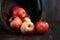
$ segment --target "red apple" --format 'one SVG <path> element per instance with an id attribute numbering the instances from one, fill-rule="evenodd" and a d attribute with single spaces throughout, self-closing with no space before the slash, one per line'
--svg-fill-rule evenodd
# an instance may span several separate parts
<path id="1" fill-rule="evenodd" d="M 17 6 L 14 6 L 14 8 L 12 8 L 12 14 L 13 16 L 17 16 L 21 18 L 25 18 L 27 15 L 26 11 L 24 11 L 26 10 L 22 8 Z"/>
<path id="2" fill-rule="evenodd" d="M 13 5 L 15 6 L 12 6 L 11 10 L 12 12 L 20 7 L 16 6 L 18 5 Z"/>
<path id="3" fill-rule="evenodd" d="M 2 15 L 5 21 L 7 21 L 8 14 L 5 12 L 3 12 Z"/>
<path id="4" fill-rule="evenodd" d="M 39 21 L 37 22 L 36 23 L 36 28 L 38 32 L 38 33 L 43 34 L 47 32 L 49 27 L 48 23 L 47 22 Z"/>
<path id="5" fill-rule="evenodd" d="M 32 22 L 28 22 L 27 21 L 23 22 L 20 29 L 23 34 L 25 34 L 29 33 L 29 34 L 33 32 L 34 30 L 34 24 Z"/>
<path id="6" fill-rule="evenodd" d="M 10 25 L 11 28 L 17 30 L 18 30 L 22 23 L 22 21 L 19 17 L 15 16 L 13 17 L 12 17 L 9 19 Z"/>

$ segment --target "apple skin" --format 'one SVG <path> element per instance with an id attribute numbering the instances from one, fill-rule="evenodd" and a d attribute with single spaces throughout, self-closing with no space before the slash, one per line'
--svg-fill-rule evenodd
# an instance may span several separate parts
<path id="1" fill-rule="evenodd" d="M 5 21 L 7 21 L 8 17 L 7 19 L 8 15 L 6 12 L 3 12 L 2 15 Z"/>
<path id="2" fill-rule="evenodd" d="M 37 21 L 36 24 L 36 30 L 37 30 L 39 34 L 43 34 L 47 32 L 49 27 L 48 23 L 46 22 L 41 21 Z"/>
<path id="3" fill-rule="evenodd" d="M 19 17 L 15 16 L 13 17 L 12 17 L 9 19 L 10 25 L 11 28 L 15 30 L 18 30 L 22 23 L 22 21 Z"/>
<path id="4" fill-rule="evenodd" d="M 12 6 L 11 11 L 15 10 L 19 8 L 17 5 L 13 5 L 15 6 Z"/>
<path id="5" fill-rule="evenodd" d="M 29 34 L 33 33 L 34 29 L 34 24 L 32 22 L 28 22 L 26 21 L 24 22 L 23 22 L 20 29 L 23 35 L 24 34 Z"/>
<path id="6" fill-rule="evenodd" d="M 28 17 L 24 17 L 26 18 L 22 19 L 22 22 L 27 21 L 27 22 L 31 22 L 31 19 Z"/>
<path id="7" fill-rule="evenodd" d="M 22 7 L 15 6 L 13 7 L 12 7 L 11 11 L 13 16 L 17 16 L 21 18 L 24 18 L 28 16 L 28 14 L 26 12 Z"/>

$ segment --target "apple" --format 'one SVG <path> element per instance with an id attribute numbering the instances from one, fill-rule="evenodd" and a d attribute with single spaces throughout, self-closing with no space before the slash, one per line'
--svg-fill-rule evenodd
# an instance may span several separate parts
<path id="1" fill-rule="evenodd" d="M 12 17 L 9 19 L 10 25 L 11 28 L 17 30 L 18 30 L 22 23 L 22 21 L 19 17 L 15 16 L 13 17 Z"/>
<path id="2" fill-rule="evenodd" d="M 21 32 L 24 34 L 28 34 L 33 33 L 34 29 L 34 24 L 32 22 L 28 22 L 26 21 L 24 22 L 23 22 L 20 28 Z"/>
<path id="3" fill-rule="evenodd" d="M 10 11 L 12 11 L 12 12 L 20 7 L 17 6 L 19 5 L 16 5 L 12 6 L 12 7 Z"/>
<path id="4" fill-rule="evenodd" d="M 5 21 L 7 21 L 8 14 L 5 12 L 3 12 L 2 15 Z"/>
<path id="5" fill-rule="evenodd" d="M 26 18 L 22 19 L 23 23 L 25 21 L 31 22 L 31 19 L 28 17 L 24 17 Z"/>
<path id="6" fill-rule="evenodd" d="M 24 17 L 28 16 L 25 10 L 26 9 L 21 8 L 23 7 L 14 6 L 12 9 L 12 14 L 13 16 L 17 16 L 21 18 L 26 18 Z"/>
<path id="7" fill-rule="evenodd" d="M 37 21 L 36 24 L 36 28 L 38 32 L 38 33 L 43 34 L 47 32 L 49 27 L 48 23 L 46 22 L 41 21 Z"/>

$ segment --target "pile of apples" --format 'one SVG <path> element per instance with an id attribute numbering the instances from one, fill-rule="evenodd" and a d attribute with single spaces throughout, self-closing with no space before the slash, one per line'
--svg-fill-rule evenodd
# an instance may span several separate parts
<path id="1" fill-rule="evenodd" d="M 24 8 L 17 6 L 13 6 L 11 9 L 11 16 L 8 20 L 7 18 L 7 14 L 5 13 L 3 13 L 3 17 L 5 21 L 8 21 L 11 28 L 11 29 L 16 30 L 20 30 L 22 34 L 28 34 L 33 33 L 35 29 L 36 29 L 39 34 L 42 34 L 47 32 L 49 27 L 48 23 L 43 21 L 38 21 L 35 23 L 32 22 L 30 17 L 27 12 L 26 12 Z"/>

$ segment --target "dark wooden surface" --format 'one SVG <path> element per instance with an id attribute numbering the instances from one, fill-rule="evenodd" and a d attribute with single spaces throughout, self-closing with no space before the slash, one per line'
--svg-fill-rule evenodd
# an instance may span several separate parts
<path id="1" fill-rule="evenodd" d="M 60 40 L 60 0 L 43 0 L 44 5 L 43 3 L 44 9 L 45 14 L 43 18 L 43 19 L 47 21 L 49 24 L 49 30 L 46 34 L 42 35 L 18 35 L 8 34 L 3 32 L 3 34 L 0 30 L 0 40 Z"/>

